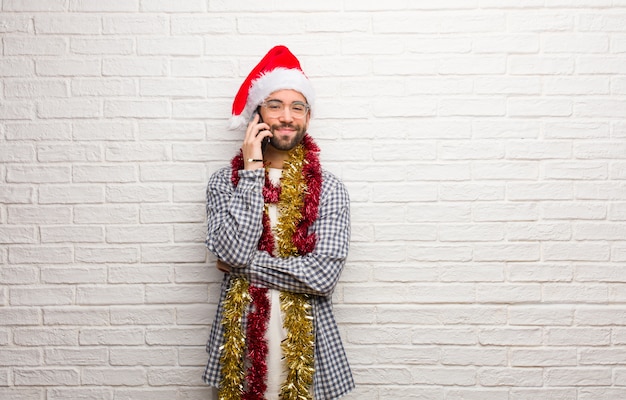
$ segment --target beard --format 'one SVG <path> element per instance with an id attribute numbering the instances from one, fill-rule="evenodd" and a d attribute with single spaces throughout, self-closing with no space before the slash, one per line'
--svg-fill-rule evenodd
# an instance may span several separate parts
<path id="1" fill-rule="evenodd" d="M 277 124 L 271 126 L 271 131 L 274 136 L 270 138 L 269 142 L 272 146 L 278 150 L 283 151 L 289 151 L 293 149 L 300 144 L 303 138 L 306 133 L 307 127 L 306 125 L 287 124 Z M 275 134 L 276 130 L 286 128 L 295 130 L 295 135 L 289 139 L 279 137 Z"/>
<path id="2" fill-rule="evenodd" d="M 270 138 L 270 144 L 277 150 L 285 151 L 289 151 L 293 149 L 302 142 L 302 139 L 306 133 L 307 127 L 306 125 L 287 124 L 277 124 L 271 126 L 271 131 L 274 136 Z M 286 128 L 295 130 L 296 134 L 290 138 L 281 138 L 276 134 L 276 130 Z"/>

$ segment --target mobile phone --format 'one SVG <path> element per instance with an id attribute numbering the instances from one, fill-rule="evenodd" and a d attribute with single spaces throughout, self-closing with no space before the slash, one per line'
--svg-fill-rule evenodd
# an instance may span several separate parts
<path id="1" fill-rule="evenodd" d="M 265 150 L 265 149 L 270 142 L 270 137 L 267 137 L 263 139 L 262 144 L 262 152 L 266 151 Z M 263 121 L 260 113 L 258 107 L 253 114 L 251 120 L 254 119 L 254 116 L 257 115 L 259 116 L 258 123 L 263 123 Z"/>
<path id="2" fill-rule="evenodd" d="M 270 142 L 270 137 L 267 137 L 263 139 L 261 146 L 262 153 L 264 153 L 267 146 Z"/>

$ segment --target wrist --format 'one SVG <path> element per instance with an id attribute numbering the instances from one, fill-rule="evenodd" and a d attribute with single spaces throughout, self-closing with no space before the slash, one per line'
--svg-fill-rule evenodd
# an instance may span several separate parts
<path id="1" fill-rule="evenodd" d="M 244 169 L 250 170 L 253 169 L 258 169 L 263 168 L 264 164 L 264 159 L 248 158 L 246 159 L 245 160 L 245 164 Z"/>

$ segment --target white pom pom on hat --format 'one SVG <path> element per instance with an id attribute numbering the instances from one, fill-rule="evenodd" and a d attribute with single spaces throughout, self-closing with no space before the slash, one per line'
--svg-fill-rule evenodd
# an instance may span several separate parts
<path id="1" fill-rule="evenodd" d="M 315 96 L 314 90 L 309 80 L 304 73 L 297 58 L 284 45 L 279 45 L 270 50 L 250 73 L 242 84 L 234 99 L 232 107 L 232 115 L 230 121 L 229 129 L 233 130 L 242 128 L 246 126 L 253 113 L 260 104 L 272 93 L 279 90 L 291 89 L 300 92 L 306 99 L 308 104 L 313 107 Z"/>

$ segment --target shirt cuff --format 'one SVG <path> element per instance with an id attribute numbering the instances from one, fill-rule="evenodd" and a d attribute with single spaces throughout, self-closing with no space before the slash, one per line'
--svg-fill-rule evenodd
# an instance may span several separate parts
<path id="1" fill-rule="evenodd" d="M 237 186 L 239 190 L 248 191 L 261 192 L 264 184 L 265 173 L 265 169 L 256 169 L 252 170 L 238 170 L 239 182 Z"/>

